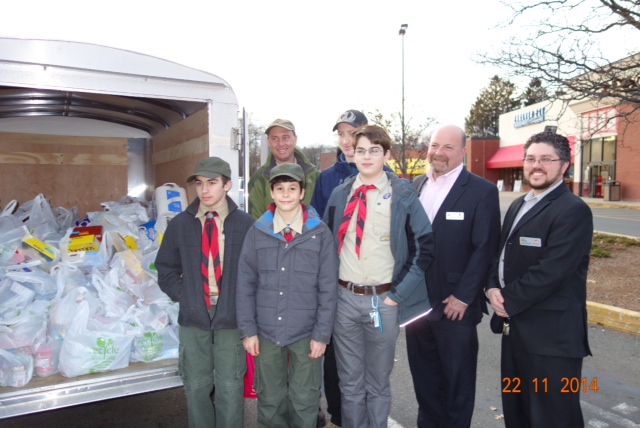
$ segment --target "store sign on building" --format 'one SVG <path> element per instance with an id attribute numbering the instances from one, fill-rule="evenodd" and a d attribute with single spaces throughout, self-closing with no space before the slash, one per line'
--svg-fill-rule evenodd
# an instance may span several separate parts
<path id="1" fill-rule="evenodd" d="M 544 107 L 542 108 L 533 110 L 523 113 L 519 114 L 514 117 L 514 128 L 518 128 L 534 124 L 540 123 L 545 121 L 545 116 L 546 112 Z"/>

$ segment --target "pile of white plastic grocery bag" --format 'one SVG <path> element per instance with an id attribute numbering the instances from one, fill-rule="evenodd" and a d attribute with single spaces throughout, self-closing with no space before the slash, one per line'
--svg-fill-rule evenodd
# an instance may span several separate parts
<path id="1" fill-rule="evenodd" d="M 169 217 L 154 219 L 149 202 L 127 197 L 119 201 L 103 203 L 104 211 L 90 212 L 84 219 L 79 219 L 75 208 L 52 207 L 43 195 L 37 195 L 34 199 L 19 206 L 13 200 L 5 206 L 0 217 L 0 386 L 22 387 L 35 376 L 48 376 L 58 373 L 69 377 L 121 369 L 133 362 L 149 362 L 178 357 L 177 315 L 178 307 L 158 286 L 156 273 L 153 265 L 160 241 Z"/>

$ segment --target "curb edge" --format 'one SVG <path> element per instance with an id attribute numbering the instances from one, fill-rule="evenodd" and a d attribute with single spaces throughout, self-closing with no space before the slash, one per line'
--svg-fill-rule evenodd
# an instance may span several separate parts
<path id="1" fill-rule="evenodd" d="M 624 332 L 640 335 L 640 312 L 637 312 L 629 310 L 589 301 L 587 301 L 588 322 L 597 324 Z"/>

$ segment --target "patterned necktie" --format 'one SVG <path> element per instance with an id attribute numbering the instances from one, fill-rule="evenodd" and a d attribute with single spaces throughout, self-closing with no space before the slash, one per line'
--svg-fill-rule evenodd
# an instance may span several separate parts
<path id="1" fill-rule="evenodd" d="M 207 212 L 203 231 L 202 242 L 201 268 L 204 284 L 205 299 L 208 311 L 211 309 L 209 274 L 209 264 L 210 256 L 213 261 L 214 273 L 219 295 L 221 291 L 221 280 L 222 272 L 219 253 L 218 230 L 214 217 L 218 216 L 218 212 Z"/>
<path id="2" fill-rule="evenodd" d="M 293 235 L 292 230 L 289 225 L 283 229 L 283 235 L 287 243 L 290 243 L 293 239 Z"/>
<path id="3" fill-rule="evenodd" d="M 358 214 L 356 222 L 356 243 L 355 250 L 359 260 L 360 258 L 360 247 L 362 240 L 367 209 L 366 204 L 366 191 L 377 188 L 373 185 L 364 185 L 355 190 L 345 209 L 342 223 L 338 231 L 338 239 L 339 243 L 338 254 L 340 254 L 342 247 L 344 243 L 344 239 L 352 217 L 356 209 L 358 210 Z"/>
<path id="4" fill-rule="evenodd" d="M 293 240 L 294 236 L 291 228 L 288 224 L 282 231 L 283 236 L 286 242 L 289 243 Z M 301 208 L 303 212 L 303 224 L 308 220 L 308 212 L 305 205 L 301 204 Z M 272 203 L 268 206 L 271 213 L 275 215 L 276 207 L 276 203 Z"/>

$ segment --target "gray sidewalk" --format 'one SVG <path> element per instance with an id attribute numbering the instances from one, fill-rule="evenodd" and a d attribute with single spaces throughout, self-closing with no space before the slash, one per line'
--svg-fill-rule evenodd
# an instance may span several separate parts
<path id="1" fill-rule="evenodd" d="M 626 201 L 606 201 L 601 198 L 592 198 L 582 197 L 583 200 L 590 206 L 606 208 L 619 208 L 636 209 L 636 210 L 640 209 L 640 202 Z"/>

